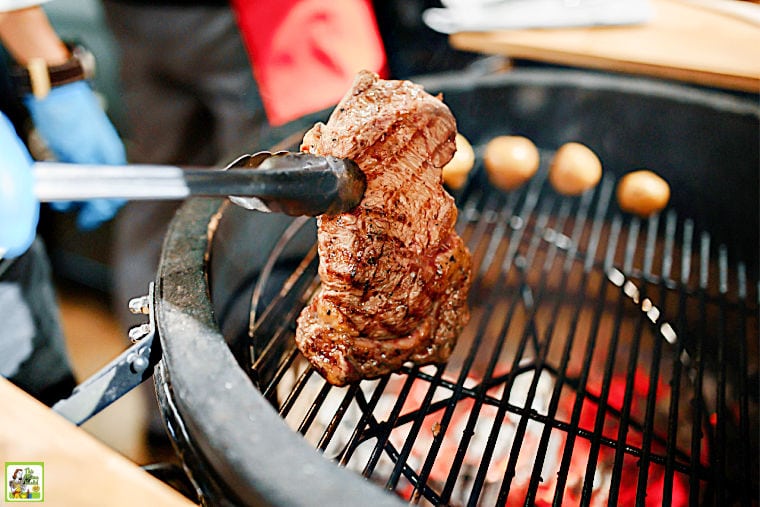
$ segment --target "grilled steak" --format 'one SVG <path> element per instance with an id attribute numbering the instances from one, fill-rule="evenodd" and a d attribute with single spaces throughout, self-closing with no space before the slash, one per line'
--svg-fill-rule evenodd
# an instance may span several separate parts
<path id="1" fill-rule="evenodd" d="M 352 158 L 366 175 L 367 187 L 363 201 L 350 213 L 318 217 L 318 245 L 321 288 L 299 317 L 295 340 L 302 353 L 331 384 L 340 385 L 398 370 L 406 361 L 423 364 L 447 361 L 461 330 L 469 318 L 467 297 L 471 281 L 471 255 L 454 229 L 457 213 L 453 198 L 443 189 L 441 167 L 452 158 L 455 148 L 456 122 L 446 104 L 409 81 L 386 81 L 367 71 L 359 73 L 352 87 L 332 113 L 327 123 L 317 123 L 304 137 L 301 149 L 319 155 Z"/>

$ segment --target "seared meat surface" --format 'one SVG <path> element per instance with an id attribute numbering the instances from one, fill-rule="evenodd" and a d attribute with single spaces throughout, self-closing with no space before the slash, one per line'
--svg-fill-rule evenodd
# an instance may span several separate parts
<path id="1" fill-rule="evenodd" d="M 303 138 L 302 151 L 353 159 L 367 176 L 367 187 L 362 202 L 349 213 L 318 217 L 318 245 L 321 288 L 299 316 L 295 340 L 302 353 L 331 384 L 340 385 L 398 370 L 406 360 L 423 365 L 447 360 L 469 315 L 467 297 L 471 281 L 471 259 L 468 250 L 454 230 L 457 212 L 453 198 L 443 189 L 441 168 L 455 153 L 456 122 L 446 104 L 409 81 L 386 81 L 369 72 L 361 72 L 326 124 L 318 123 Z"/>

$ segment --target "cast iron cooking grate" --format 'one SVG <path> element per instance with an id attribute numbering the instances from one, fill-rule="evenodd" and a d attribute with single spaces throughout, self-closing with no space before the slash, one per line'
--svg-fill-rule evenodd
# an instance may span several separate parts
<path id="1" fill-rule="evenodd" d="M 328 457 L 409 501 L 422 505 L 603 504 L 752 504 L 758 488 L 758 327 L 757 284 L 741 259 L 735 259 L 727 246 L 713 244 L 710 235 L 670 210 L 645 220 L 619 212 L 614 199 L 615 178 L 607 175 L 594 190 L 572 199 L 553 192 L 543 167 L 525 188 L 507 193 L 491 189 L 480 167 L 457 198 L 460 208 L 458 230 L 473 254 L 475 279 L 471 294 L 472 318 L 460 337 L 455 353 L 446 365 L 408 366 L 396 374 L 342 388 L 330 387 L 302 358 L 293 344 L 296 317 L 318 286 L 316 246 L 297 263 L 284 254 L 296 238 L 314 234 L 313 219 L 295 219 L 274 248 L 253 290 L 250 325 L 250 376 L 288 424 Z M 552 153 L 542 151 L 542 160 L 550 160 Z"/>

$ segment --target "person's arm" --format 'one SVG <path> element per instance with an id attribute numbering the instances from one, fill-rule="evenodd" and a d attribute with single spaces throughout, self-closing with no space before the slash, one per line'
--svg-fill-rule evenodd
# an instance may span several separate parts
<path id="1" fill-rule="evenodd" d="M 13 58 L 19 65 L 26 66 L 35 59 L 42 59 L 48 66 L 59 65 L 66 62 L 70 57 L 70 53 L 51 25 L 45 12 L 40 6 L 34 6 L 0 13 L 0 40 Z"/>
<path id="2" fill-rule="evenodd" d="M 19 86 L 18 90 L 40 136 L 50 151 L 58 161 L 72 163 L 125 164 L 126 156 L 123 144 L 110 120 L 101 107 L 100 102 L 87 81 L 88 76 L 85 71 L 72 80 L 68 74 L 65 81 L 52 82 L 52 69 L 60 69 L 69 62 L 76 60 L 57 34 L 43 9 L 39 5 L 0 13 L 0 40 L 16 64 L 26 69 L 29 81 L 28 86 Z M 61 211 L 79 210 L 77 222 L 82 229 L 92 229 L 114 216 L 125 201 L 97 199 L 82 203 L 58 202 L 51 204 L 52 208 Z"/>

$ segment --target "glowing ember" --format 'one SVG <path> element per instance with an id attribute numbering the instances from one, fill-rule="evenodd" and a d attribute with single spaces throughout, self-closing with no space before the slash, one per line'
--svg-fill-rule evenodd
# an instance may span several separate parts
<path id="1" fill-rule="evenodd" d="M 396 408 L 399 420 L 388 436 L 388 443 L 394 450 L 392 458 L 387 451 L 377 456 L 377 438 L 370 438 L 356 447 L 346 467 L 369 475 L 371 479 L 384 486 L 394 471 L 395 461 L 410 437 L 413 443 L 405 462 L 408 467 L 393 487 L 402 498 L 428 505 L 414 486 L 437 439 L 442 439 L 425 484 L 439 495 L 450 481 L 454 481 L 448 504 L 454 506 L 468 504 L 480 467 L 485 466 L 484 482 L 477 501 L 477 505 L 495 505 L 513 450 L 519 453 L 505 506 L 524 505 L 546 424 L 535 419 L 547 418 L 555 381 L 549 373 L 541 372 L 530 411 L 535 416 L 528 420 L 520 444 L 514 442 L 521 415 L 507 409 L 503 420 L 498 421 L 498 403 L 503 397 L 503 384 L 487 390 L 488 402 L 480 405 L 459 472 L 452 474 L 452 466 L 467 428 L 469 418 L 478 405 L 473 397 L 464 396 L 456 402 L 448 426 L 444 424 L 445 411 L 451 401 L 452 390 L 444 386 L 437 386 L 430 402 L 431 409 L 418 427 L 417 435 L 412 435 L 414 417 L 424 404 L 430 385 L 427 380 L 415 379 L 400 411 Z M 541 480 L 535 493 L 535 505 L 553 505 L 561 463 L 567 442 L 566 430 L 554 427 L 550 433 L 540 472 Z M 574 441 L 561 505 L 576 505 L 580 502 L 592 443 L 586 437 L 578 436 Z M 589 505 L 607 505 L 615 460 L 616 450 L 607 445 L 600 445 L 590 493 Z M 334 458 L 342 456 L 363 415 L 355 399 L 350 404 L 325 450 L 326 455 Z M 316 445 L 344 399 L 348 388 L 332 388 L 305 437 Z M 639 471 L 638 458 L 626 454 L 622 461 L 617 502 L 622 505 L 635 504 Z M 377 425 L 388 423 L 406 380 L 406 375 L 392 375 L 372 414 Z M 661 505 L 665 480 L 664 466 L 653 464 L 649 466 L 645 505 Z M 309 409 L 310 403 L 325 384 L 315 376 L 307 384 L 301 397 L 304 407 L 294 406 L 287 419 L 295 429 Z M 631 416 L 644 414 L 649 384 L 647 375 L 637 371 L 633 377 Z M 508 399 L 509 407 L 523 407 L 535 373 L 529 370 L 515 377 Z M 594 434 L 598 408 L 596 392 L 589 388 L 589 394 L 583 401 L 577 427 Z M 625 376 L 614 376 L 609 386 L 608 411 L 620 411 L 627 386 Z M 688 483 L 677 471 L 672 479 L 672 506 L 687 505 L 689 497 Z M 563 396 L 553 420 L 570 423 L 575 396 Z M 619 418 L 607 412 L 602 430 L 602 436 L 613 441 L 618 439 Z M 626 439 L 628 446 L 642 446 L 642 432 L 629 428 Z M 657 385 L 657 398 L 667 408 L 670 393 L 665 386 Z M 365 398 L 370 399 L 379 381 L 361 383 Z M 465 383 L 465 394 L 477 388 L 478 380 L 470 377 Z M 366 471 L 367 464 L 373 461 L 374 454 L 376 463 L 370 473 Z M 494 442 L 488 442 L 496 424 L 498 429 Z M 651 451 L 655 454 L 664 450 L 653 444 Z M 490 447 L 490 462 L 482 465 Z"/>

